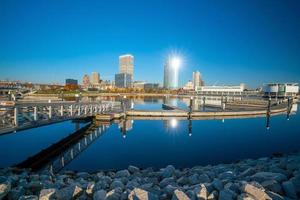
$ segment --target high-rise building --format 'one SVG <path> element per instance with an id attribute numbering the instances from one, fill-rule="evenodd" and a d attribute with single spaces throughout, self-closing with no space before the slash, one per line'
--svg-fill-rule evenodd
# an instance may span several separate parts
<path id="1" fill-rule="evenodd" d="M 175 58 L 173 58 L 169 57 L 166 61 L 164 67 L 164 85 L 163 83 L 164 88 L 169 89 L 174 89 L 178 88 L 178 69 L 179 61 Z"/>
<path id="2" fill-rule="evenodd" d="M 132 76 L 131 74 L 121 73 L 119 74 L 115 74 L 115 86 L 121 88 L 127 88 L 132 87 Z"/>
<path id="3" fill-rule="evenodd" d="M 67 79 L 66 78 L 65 85 L 76 85 L 77 86 L 78 85 L 78 81 L 75 79 L 69 79 L 71 78 Z"/>
<path id="4" fill-rule="evenodd" d="M 88 87 L 90 83 L 89 77 L 86 73 L 83 77 L 82 82 L 83 85 L 86 89 Z"/>
<path id="5" fill-rule="evenodd" d="M 133 78 L 134 68 L 134 56 L 129 54 L 125 54 L 127 55 L 123 55 L 119 56 L 119 73 L 122 74 L 130 74 Z"/>
<path id="6" fill-rule="evenodd" d="M 199 71 L 195 71 L 194 73 L 193 71 L 193 84 L 195 90 L 197 86 L 198 87 L 202 85 L 201 75 Z"/>
<path id="7" fill-rule="evenodd" d="M 92 84 L 95 85 L 99 84 L 100 80 L 100 74 L 97 72 L 92 72 Z"/>

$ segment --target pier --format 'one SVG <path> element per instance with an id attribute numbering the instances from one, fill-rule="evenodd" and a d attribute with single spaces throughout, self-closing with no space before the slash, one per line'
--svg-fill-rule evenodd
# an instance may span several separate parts
<path id="1" fill-rule="evenodd" d="M 100 102 L 49 102 L 47 103 L 43 102 L 21 103 L 7 106 L 3 105 L 0 106 L 0 134 L 2 134 L 17 131 L 41 126 L 68 120 L 92 117 L 104 112 L 116 112 L 120 110 L 120 102 L 112 101 L 102 101 Z"/>

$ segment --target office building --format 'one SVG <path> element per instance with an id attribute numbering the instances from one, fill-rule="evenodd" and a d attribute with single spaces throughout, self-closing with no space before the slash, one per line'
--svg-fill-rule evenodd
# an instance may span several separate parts
<path id="1" fill-rule="evenodd" d="M 145 85 L 144 83 L 144 88 L 145 90 L 150 89 L 158 89 L 159 88 L 159 84 L 157 83 L 146 83 Z"/>
<path id="2" fill-rule="evenodd" d="M 196 88 L 196 93 L 199 95 L 242 95 L 245 89 L 245 85 L 242 83 L 238 86 L 214 86 L 216 85 L 210 86 L 200 86 Z"/>
<path id="3" fill-rule="evenodd" d="M 271 83 L 267 84 L 264 84 L 263 89 L 264 94 L 265 96 L 278 97 L 282 97 L 297 96 L 295 95 L 299 94 L 299 87 L 298 83 Z"/>
<path id="4" fill-rule="evenodd" d="M 134 69 L 134 59 L 133 55 L 128 54 L 124 55 L 119 56 L 119 73 L 122 74 L 130 74 L 132 78 L 133 77 Z"/>
<path id="5" fill-rule="evenodd" d="M 144 89 L 144 85 L 147 83 L 143 81 L 134 81 L 133 83 L 133 87 L 139 89 Z"/>
<path id="6" fill-rule="evenodd" d="M 84 88 L 88 88 L 89 84 L 90 84 L 90 80 L 88 75 L 86 73 L 83 77 L 82 82 L 82 84 Z"/>
<path id="7" fill-rule="evenodd" d="M 98 85 L 100 82 L 100 74 L 96 72 L 92 72 L 92 84 L 94 85 Z"/>
<path id="8" fill-rule="evenodd" d="M 121 73 L 120 74 L 116 74 L 115 77 L 115 86 L 121 88 L 127 88 L 132 87 L 132 76 L 131 74 Z"/>
<path id="9" fill-rule="evenodd" d="M 193 71 L 193 86 L 196 91 L 197 86 L 198 87 L 203 85 L 202 84 L 201 75 L 199 71 L 195 71 L 194 73 Z"/>
<path id="10" fill-rule="evenodd" d="M 65 84 L 66 85 L 78 85 L 78 81 L 75 79 L 66 79 Z"/>
<path id="11" fill-rule="evenodd" d="M 179 61 L 178 59 L 169 57 L 166 61 L 164 67 L 164 80 L 163 87 L 166 89 L 177 89 L 178 87 L 178 80 L 179 74 L 178 76 Z"/>

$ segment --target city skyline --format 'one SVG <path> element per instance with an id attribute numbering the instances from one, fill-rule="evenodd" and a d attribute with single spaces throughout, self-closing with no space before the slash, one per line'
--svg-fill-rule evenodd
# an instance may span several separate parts
<path id="1" fill-rule="evenodd" d="M 164 60 L 174 50 L 184 57 L 184 64 L 180 70 L 179 85 L 183 86 L 191 77 L 193 71 L 200 71 L 206 84 L 238 84 L 242 82 L 252 87 L 256 87 L 268 82 L 300 82 L 300 15 L 298 11 L 300 7 L 299 1 L 278 1 L 274 2 L 250 1 L 218 1 L 211 3 L 204 1 L 173 2 L 169 1 L 146 2 L 130 1 L 126 3 L 118 1 L 108 3 L 93 1 L 88 3 L 63 1 L 58 3 L 47 1 L 42 2 L 36 1 L 18 2 L 17 4 L 12 1 L 0 1 L 0 24 L 2 28 L 0 35 L 0 66 L 1 70 L 0 79 L 6 79 L 45 83 L 58 82 L 62 84 L 67 77 L 82 80 L 83 75 L 95 71 L 101 73 L 101 79 L 108 80 L 114 80 L 114 74 L 118 73 L 118 56 L 125 54 L 132 54 L 135 58 L 134 80 L 163 83 Z M 136 10 L 130 15 L 124 16 L 123 8 L 132 7 Z M 64 12 L 65 7 L 69 7 L 68 12 Z M 154 15 L 151 10 L 155 11 Z"/>

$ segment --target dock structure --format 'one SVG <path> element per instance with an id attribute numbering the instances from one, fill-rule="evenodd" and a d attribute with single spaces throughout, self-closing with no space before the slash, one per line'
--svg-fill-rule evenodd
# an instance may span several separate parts
<path id="1" fill-rule="evenodd" d="M 60 102 L 38 103 L 23 103 L 17 104 L 10 106 L 0 106 L 0 134 L 2 134 L 41 126 L 59 122 L 67 120 L 90 117 L 94 117 L 98 114 L 105 112 L 109 112 L 113 113 L 119 111 L 120 111 L 120 102 L 110 101 L 102 101 L 98 102 Z"/>
<path id="2" fill-rule="evenodd" d="M 53 144 L 45 149 L 21 162 L 15 166 L 21 168 L 29 168 L 34 171 L 42 170 L 46 169 L 54 173 L 58 172 L 74 159 L 81 153 L 90 145 L 104 133 L 108 126 L 103 125 L 99 126 L 95 126 L 90 124 L 76 131 L 72 134 Z"/>
<path id="3" fill-rule="evenodd" d="M 251 107 L 251 106 L 247 109 L 222 110 L 212 111 L 197 111 L 191 110 L 189 111 L 181 109 L 176 108 L 178 107 L 168 106 L 168 110 L 127 110 L 125 113 L 116 115 L 111 114 L 108 116 L 102 116 L 104 114 L 96 115 L 96 120 L 111 121 L 115 119 L 119 119 L 125 116 L 132 119 L 161 119 L 170 118 L 193 119 L 199 119 L 203 118 L 203 119 L 226 118 L 238 118 L 264 116 L 268 115 L 282 114 L 287 112 L 289 108 L 286 103 L 282 103 L 284 104 L 273 105 L 269 108 L 265 106 L 255 107 Z M 165 105 L 162 107 L 166 107 Z"/>

